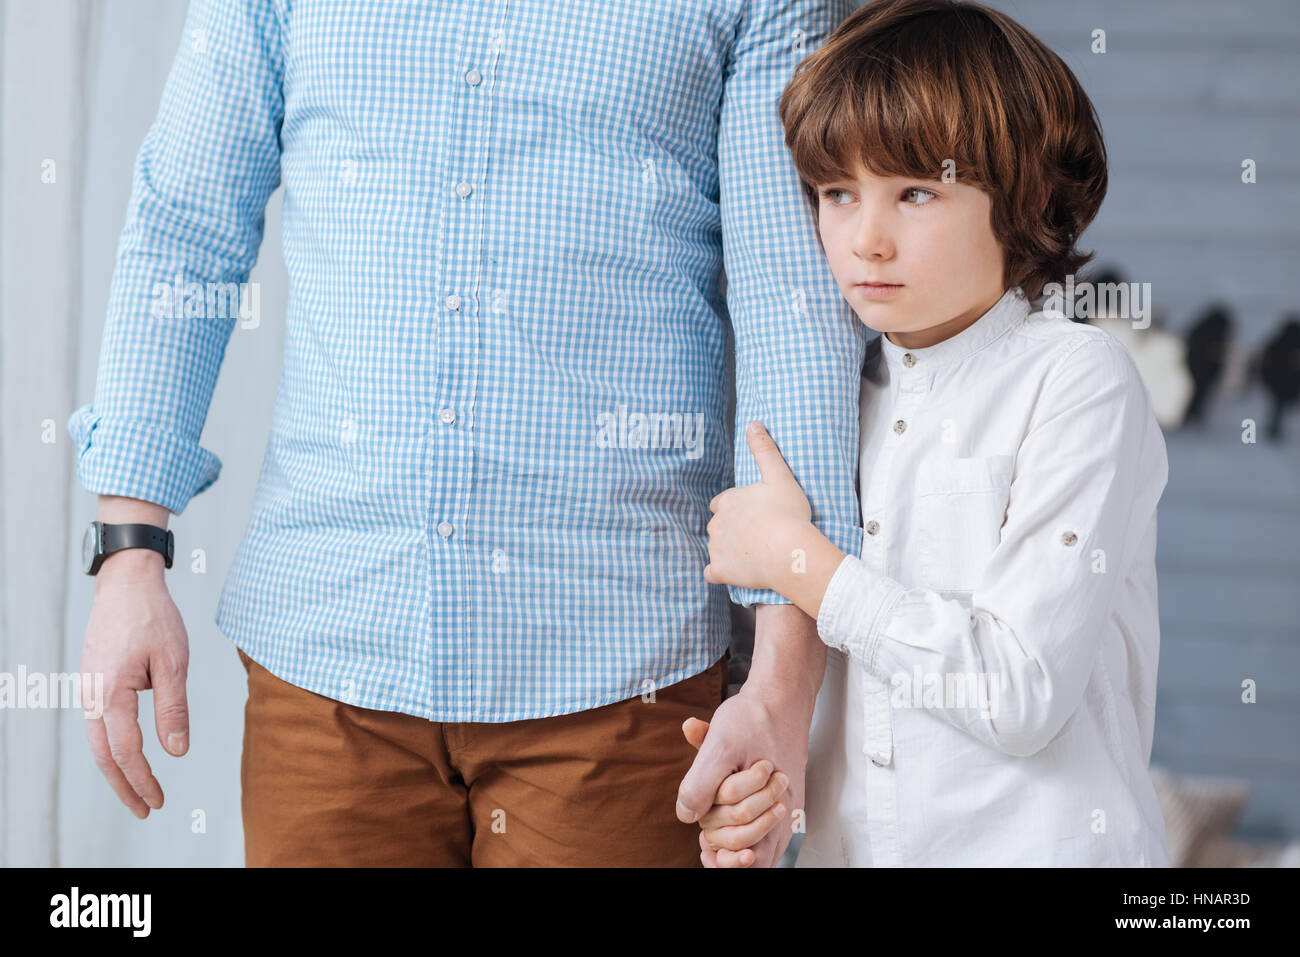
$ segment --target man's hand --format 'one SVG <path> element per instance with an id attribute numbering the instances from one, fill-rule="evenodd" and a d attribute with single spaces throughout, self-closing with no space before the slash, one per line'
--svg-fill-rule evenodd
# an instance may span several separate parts
<path id="1" fill-rule="evenodd" d="M 698 822 L 715 804 L 723 781 L 734 772 L 748 767 L 765 757 L 788 777 L 788 785 L 780 799 L 787 808 L 802 809 L 809 724 L 788 713 L 771 709 L 763 696 L 745 686 L 740 692 L 724 701 L 713 714 L 693 765 L 680 785 L 677 808 L 678 818 L 688 823 Z M 775 866 L 786 850 L 793 833 L 787 818 L 767 832 L 752 848 L 752 859 L 741 850 L 721 848 L 715 852 L 706 845 L 701 831 L 701 859 L 706 867 Z M 692 717 L 683 725 L 683 732 L 692 743 L 699 740 L 702 723 Z"/>
<path id="2" fill-rule="evenodd" d="M 735 855 L 735 866 L 750 867 L 757 858 L 752 848 L 785 817 L 787 810 L 779 800 L 788 793 L 788 777 L 784 772 L 775 771 L 771 762 L 765 759 L 756 762 L 747 769 L 730 774 L 718 789 L 714 806 L 700 819 L 702 852 L 715 852 L 713 861 L 705 866 L 728 866 L 729 852 Z M 706 738 L 709 723 L 692 717 L 684 723 L 683 730 L 690 744 L 697 750 Z M 717 860 L 718 853 L 724 855 L 721 865 Z"/>
<path id="3" fill-rule="evenodd" d="M 103 717 L 86 717 L 85 725 L 94 760 L 124 804 L 140 819 L 162 806 L 164 794 L 143 753 L 143 737 L 138 721 L 138 692 L 153 688 L 156 731 L 165 749 L 178 757 L 187 750 L 189 725 L 185 684 L 188 666 L 188 637 L 180 614 L 168 592 L 163 576 L 163 556 L 145 549 L 130 549 L 107 556 L 96 578 L 95 593 L 82 650 L 81 673 L 103 673 Z"/>
<path id="4" fill-rule="evenodd" d="M 790 814 L 753 846 L 754 860 L 724 847 L 716 853 L 702 844 L 702 860 L 705 866 L 773 866 L 780 860 L 794 833 L 792 827 L 802 816 L 809 732 L 817 694 L 824 676 L 827 650 L 817 635 L 816 622 L 792 605 L 756 605 L 754 654 L 749 674 L 740 691 L 717 707 L 691 767 L 679 788 L 677 818 L 688 823 L 698 822 L 719 800 L 719 789 L 728 776 L 766 758 L 789 779 L 781 800 Z M 700 728 L 689 719 L 682 728 L 687 740 L 697 745 Z"/>

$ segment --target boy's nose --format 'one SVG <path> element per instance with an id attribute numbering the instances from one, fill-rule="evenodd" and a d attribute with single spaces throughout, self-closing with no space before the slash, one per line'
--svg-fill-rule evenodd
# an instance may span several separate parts
<path id="1" fill-rule="evenodd" d="M 853 251 L 858 258 L 864 260 L 879 260 L 892 258 L 894 254 L 894 246 L 879 215 L 865 213 L 860 216 L 853 239 Z"/>

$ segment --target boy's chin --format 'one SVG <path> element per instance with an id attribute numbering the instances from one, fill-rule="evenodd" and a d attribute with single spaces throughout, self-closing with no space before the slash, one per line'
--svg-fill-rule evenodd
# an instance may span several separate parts
<path id="1" fill-rule="evenodd" d="M 877 309 L 871 309 L 857 312 L 858 319 L 865 327 L 877 333 L 906 331 L 902 323 L 892 322 L 887 310 Z"/>

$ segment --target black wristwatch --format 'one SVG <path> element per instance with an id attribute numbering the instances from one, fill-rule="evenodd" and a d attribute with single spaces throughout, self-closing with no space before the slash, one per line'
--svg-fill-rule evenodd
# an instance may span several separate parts
<path id="1" fill-rule="evenodd" d="M 84 535 L 82 548 L 83 570 L 87 575 L 96 575 L 107 556 L 121 550 L 131 548 L 147 548 L 157 551 L 164 556 L 165 568 L 171 569 L 173 563 L 174 539 L 171 530 L 148 524 L 107 524 L 96 520 L 91 522 Z"/>

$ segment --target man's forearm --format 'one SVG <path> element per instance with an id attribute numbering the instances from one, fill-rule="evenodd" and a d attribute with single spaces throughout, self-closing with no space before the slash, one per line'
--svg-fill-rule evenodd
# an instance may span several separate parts
<path id="1" fill-rule="evenodd" d="M 164 506 L 134 498 L 100 494 L 98 498 L 97 519 L 110 524 L 149 524 L 166 528 L 171 512 Z"/>
<path id="2" fill-rule="evenodd" d="M 826 660 L 826 646 L 818 636 L 816 621 L 793 605 L 755 605 L 755 633 L 753 658 L 746 684 L 776 706 L 795 709 L 805 720 L 810 720 L 814 703 L 824 676 Z"/>

